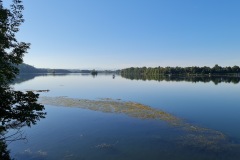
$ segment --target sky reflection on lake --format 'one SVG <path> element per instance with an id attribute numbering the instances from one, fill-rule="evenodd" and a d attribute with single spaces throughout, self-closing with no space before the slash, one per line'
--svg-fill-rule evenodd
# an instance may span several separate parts
<path id="1" fill-rule="evenodd" d="M 240 111 L 239 103 L 240 85 L 231 83 L 220 83 L 216 85 L 212 82 L 207 83 L 199 82 L 195 83 L 183 81 L 156 81 L 152 80 L 148 81 L 126 79 L 117 75 L 114 80 L 111 75 L 99 75 L 94 78 L 90 75 L 71 74 L 62 76 L 58 75 L 39 76 L 19 84 L 13 85 L 16 90 L 29 90 L 48 89 L 51 91 L 40 95 L 49 97 L 64 96 L 75 98 L 96 100 L 102 98 L 120 99 L 123 101 L 131 101 L 141 103 L 157 109 L 163 110 L 185 120 L 187 122 L 200 126 L 220 131 L 232 138 L 236 139 L 240 138 L 240 130 L 238 126 L 240 119 L 239 115 Z M 31 148 L 35 146 L 37 153 L 41 147 L 48 151 L 48 159 L 54 159 L 52 156 L 56 154 L 57 148 L 64 152 L 77 152 L 76 146 L 82 148 L 81 153 L 84 153 L 82 159 L 93 159 L 100 155 L 108 159 L 112 159 L 107 156 L 107 158 L 100 152 L 91 156 L 91 147 L 104 143 L 114 146 L 116 142 L 118 146 L 118 151 L 111 151 L 112 158 L 117 159 L 134 159 L 134 155 L 139 158 L 144 151 L 148 155 L 152 154 L 152 159 L 156 159 L 161 155 L 174 159 L 174 156 L 167 156 L 168 154 L 163 154 L 164 149 L 159 146 L 164 144 L 169 147 L 167 152 L 172 154 L 175 150 L 177 155 L 183 152 L 181 148 L 171 150 L 172 145 L 171 138 L 176 136 L 177 132 L 173 132 L 174 128 L 168 128 L 164 122 L 151 120 L 141 120 L 132 118 L 125 115 L 119 115 L 103 113 L 76 108 L 68 108 L 47 106 L 48 117 L 41 121 L 38 125 L 26 130 L 29 140 L 27 146 Z M 81 128 L 89 128 L 86 132 L 92 138 L 86 138 L 80 145 L 73 142 L 80 140 L 84 133 Z M 21 152 L 18 148 L 23 145 L 20 143 L 11 146 L 16 154 Z M 162 137 L 159 143 L 154 140 L 149 140 L 149 135 Z M 125 140 L 129 140 L 129 144 L 124 144 Z M 198 152 L 194 153 L 196 157 L 200 156 Z M 124 145 L 131 148 L 123 149 Z M 145 145 L 153 149 L 144 148 Z M 125 153 L 130 149 L 132 153 Z M 186 153 L 183 158 L 187 155 L 187 150 L 184 150 Z M 47 144 L 41 144 L 41 142 L 47 142 Z M 205 159 L 202 156 L 198 159 Z M 124 141 L 119 141 L 123 137 Z M 60 142 L 60 138 L 65 140 Z M 71 143 L 76 145 L 71 147 Z M 139 145 L 143 147 L 140 150 Z M 125 154 L 127 157 L 121 157 Z M 119 129 L 115 127 L 119 125 Z M 165 128 L 162 131 L 161 127 Z M 59 145 L 54 144 L 59 142 Z"/>

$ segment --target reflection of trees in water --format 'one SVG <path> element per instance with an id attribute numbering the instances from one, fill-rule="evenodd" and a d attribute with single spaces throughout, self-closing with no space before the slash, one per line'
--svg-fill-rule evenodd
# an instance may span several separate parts
<path id="1" fill-rule="evenodd" d="M 181 81 L 192 82 L 194 83 L 201 82 L 207 83 L 212 82 L 217 85 L 217 84 L 222 83 L 231 83 L 236 84 L 240 82 L 240 77 L 226 76 L 222 75 L 216 76 L 218 75 L 212 76 L 190 76 L 172 75 L 148 75 L 130 74 L 125 74 L 121 76 L 127 79 L 136 80 L 141 80 L 145 81 L 147 80 L 164 81 L 173 81 L 177 82 Z"/>
<path id="2" fill-rule="evenodd" d="M 16 78 L 12 83 L 13 84 L 19 84 L 23 82 L 28 81 L 35 78 L 35 77 L 40 76 L 44 76 L 44 74 L 21 74 L 22 75 L 18 75 Z"/>
<path id="3" fill-rule="evenodd" d="M 37 77 L 43 77 L 52 76 L 57 77 L 70 76 L 68 75 L 75 76 L 80 76 L 78 75 L 85 76 L 90 76 L 94 78 L 96 78 L 97 75 L 109 75 L 107 76 L 111 75 L 112 76 L 113 74 L 111 73 L 102 73 L 94 75 L 93 75 L 89 73 L 54 73 L 56 74 L 48 73 L 43 74 L 41 73 L 23 73 L 25 74 L 21 74 L 17 76 L 11 84 L 20 84 L 20 83 L 28 81 L 33 79 Z M 114 74 L 114 78 L 115 78 L 115 74 Z"/>
<path id="4" fill-rule="evenodd" d="M 61 73 L 53 74 L 44 74 L 30 73 L 28 74 L 21 74 L 16 77 L 12 83 L 13 84 L 20 84 L 20 83 L 34 79 L 36 77 L 42 77 L 51 75 L 54 76 L 66 76 L 70 74 Z"/>
<path id="5" fill-rule="evenodd" d="M 0 97 L 1 101 L 0 108 L 0 118 L 1 122 L 0 127 L 0 145 L 1 155 L 0 159 L 11 159 L 7 157 L 9 157 L 9 153 L 7 150 L 7 143 L 10 142 L 23 139 L 25 138 L 21 131 L 22 126 L 27 126 L 29 127 L 35 124 L 40 119 L 45 117 L 46 113 L 44 111 L 43 113 L 44 106 L 40 104 L 36 103 L 39 95 L 34 93 L 30 91 L 26 92 L 14 91 L 9 88 L 1 87 L 0 89 L 1 94 Z M 15 131 L 9 135 L 10 134 L 7 134 L 9 130 Z"/>

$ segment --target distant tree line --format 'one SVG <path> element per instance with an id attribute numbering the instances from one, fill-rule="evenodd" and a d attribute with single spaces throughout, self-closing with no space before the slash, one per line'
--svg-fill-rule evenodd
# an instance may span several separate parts
<path id="1" fill-rule="evenodd" d="M 44 74 L 51 73 L 49 74 L 62 73 L 66 73 L 64 74 L 73 73 L 80 73 L 93 74 L 100 73 L 115 74 L 119 74 L 120 72 L 120 70 L 88 70 L 72 69 L 51 69 L 41 68 L 37 68 L 33 66 L 23 63 L 21 65 L 20 63 L 17 67 L 20 72 L 20 74 L 31 73 L 35 73 L 40 74 L 38 73 Z"/>
<path id="2" fill-rule="evenodd" d="M 57 73 L 72 73 L 71 71 L 64 69 L 48 69 L 40 68 L 36 68 L 30 65 L 24 63 L 22 64 L 21 64 L 17 66 L 20 72 L 20 74 L 25 73 L 54 73 L 52 74 Z"/>
<path id="3" fill-rule="evenodd" d="M 92 76 L 93 75 L 97 75 L 98 74 L 98 70 L 97 72 L 95 69 L 91 71 Z"/>
<path id="4" fill-rule="evenodd" d="M 149 67 L 134 67 L 123 69 L 121 71 L 121 75 L 169 75 L 173 74 L 178 75 L 189 75 L 204 74 L 202 75 L 211 74 L 216 74 L 214 75 L 221 74 L 240 74 L 240 70 L 239 66 L 227 67 L 222 67 L 216 64 L 213 68 L 205 66 L 203 67 L 194 66 L 190 67 L 153 67 L 155 68 Z"/>

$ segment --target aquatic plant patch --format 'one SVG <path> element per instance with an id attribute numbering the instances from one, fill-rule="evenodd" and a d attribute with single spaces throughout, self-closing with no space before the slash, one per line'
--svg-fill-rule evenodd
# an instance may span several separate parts
<path id="1" fill-rule="evenodd" d="M 196 149 L 208 151 L 213 152 L 220 152 L 232 150 L 236 151 L 240 151 L 240 144 L 232 142 L 230 138 L 221 132 L 211 129 L 197 126 L 189 123 L 173 115 L 158 109 L 153 108 L 149 106 L 134 102 L 127 102 L 119 100 L 115 100 L 107 98 L 98 100 L 92 100 L 82 99 L 63 97 L 40 97 L 40 103 L 47 105 L 60 106 L 71 107 L 75 107 L 108 113 L 121 114 L 125 114 L 131 117 L 142 119 L 151 119 L 163 121 L 167 123 L 171 126 L 175 127 L 184 133 L 183 135 L 179 135 L 175 140 L 178 145 L 184 147 L 191 147 Z M 109 148 L 112 146 L 105 144 L 97 145 L 97 148 Z"/>

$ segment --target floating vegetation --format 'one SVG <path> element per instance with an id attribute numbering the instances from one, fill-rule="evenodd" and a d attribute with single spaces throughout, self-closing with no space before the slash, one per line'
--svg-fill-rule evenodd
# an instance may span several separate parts
<path id="1" fill-rule="evenodd" d="M 58 106 L 72 107 L 76 107 L 98 111 L 109 113 L 123 113 L 129 116 L 144 119 L 160 119 L 172 124 L 173 125 L 178 125 L 182 124 L 182 120 L 172 115 L 162 111 L 154 109 L 148 106 L 133 102 L 126 102 L 119 100 L 115 100 L 108 98 L 97 100 L 76 99 L 72 98 L 64 97 L 42 97 L 40 100 L 41 103 L 46 104 Z"/>
<path id="2" fill-rule="evenodd" d="M 96 145 L 95 148 L 100 149 L 106 149 L 104 150 L 114 149 L 114 148 L 118 143 L 118 141 L 114 142 L 116 143 L 104 143 L 106 142 Z"/>
<path id="3" fill-rule="evenodd" d="M 109 149 L 113 147 L 113 145 L 112 144 L 102 143 L 103 144 L 99 144 L 95 146 L 97 149 Z"/>
<path id="4" fill-rule="evenodd" d="M 29 149 L 27 149 L 22 152 L 17 154 L 17 156 L 21 159 L 37 159 L 42 160 L 46 159 L 48 155 L 46 151 L 39 150 L 37 151 L 33 151 Z"/>
<path id="5" fill-rule="evenodd" d="M 180 145 L 186 147 L 190 147 L 202 150 L 213 152 L 218 152 L 226 151 L 234 149 L 239 151 L 240 145 L 231 141 L 228 137 L 221 132 L 211 129 L 205 128 L 190 124 L 175 116 L 160 110 L 152 108 L 148 106 L 141 104 L 133 102 L 126 102 L 119 100 L 115 100 L 107 98 L 98 100 L 93 100 L 79 99 L 64 97 L 41 97 L 40 102 L 44 104 L 52 105 L 56 106 L 75 107 L 108 113 L 118 113 L 125 114 L 132 117 L 143 119 L 152 119 L 161 120 L 167 122 L 169 125 L 177 127 L 179 130 L 183 131 L 184 134 L 178 137 L 175 141 Z M 95 146 L 97 148 L 105 149 L 110 148 L 114 145 L 110 144 L 103 143 Z"/>

